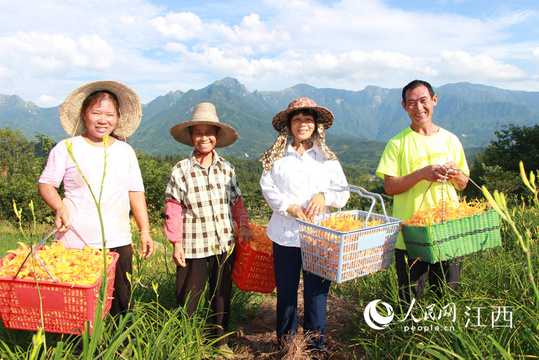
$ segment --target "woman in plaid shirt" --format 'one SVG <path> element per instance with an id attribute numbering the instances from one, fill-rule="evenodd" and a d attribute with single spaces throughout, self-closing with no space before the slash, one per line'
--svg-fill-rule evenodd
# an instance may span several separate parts
<path id="1" fill-rule="evenodd" d="M 211 305 L 214 314 L 211 318 L 215 325 L 215 333 L 219 339 L 216 344 L 224 353 L 233 353 L 228 344 L 227 332 L 230 315 L 231 291 L 232 287 L 231 274 L 236 255 L 231 250 L 235 241 L 233 219 L 240 225 L 240 231 L 237 235 L 240 241 L 250 241 L 252 237 L 248 223 L 247 210 L 243 205 L 234 167 L 226 160 L 218 155 L 214 149 L 228 146 L 234 143 L 239 136 L 231 126 L 219 122 L 214 104 L 202 103 L 196 106 L 190 120 L 176 125 L 170 131 L 172 136 L 180 143 L 195 147 L 189 157 L 178 162 L 172 169 L 165 194 L 166 201 L 164 230 L 168 239 L 174 246 L 174 259 L 177 264 L 176 298 L 178 306 L 185 306 L 189 316 L 194 313 L 204 290 L 208 276 L 212 298 Z"/>

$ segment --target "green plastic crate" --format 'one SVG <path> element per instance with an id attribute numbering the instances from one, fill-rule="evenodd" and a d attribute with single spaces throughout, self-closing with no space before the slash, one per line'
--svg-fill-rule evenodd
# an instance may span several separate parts
<path id="1" fill-rule="evenodd" d="M 425 262 L 434 263 L 462 256 L 495 247 L 501 246 L 500 221 L 499 214 L 494 210 L 490 210 L 483 213 L 452 220 L 429 226 L 418 226 L 402 225 L 402 233 L 409 256 L 414 259 L 418 258 Z"/>

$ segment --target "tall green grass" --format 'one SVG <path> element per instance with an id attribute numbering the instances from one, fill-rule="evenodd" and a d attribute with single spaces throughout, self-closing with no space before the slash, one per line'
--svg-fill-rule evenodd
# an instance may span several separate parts
<path id="1" fill-rule="evenodd" d="M 444 306 L 454 302 L 458 317 L 454 322 L 445 317 L 434 320 L 422 320 L 415 325 L 427 327 L 454 327 L 449 330 L 412 331 L 404 327 L 413 325 L 413 321 L 398 322 L 396 317 L 386 329 L 379 331 L 373 330 L 365 323 L 362 312 L 367 304 L 376 299 L 381 299 L 396 308 L 398 304 L 396 276 L 393 264 L 389 269 L 337 286 L 332 286 L 332 293 L 357 302 L 357 312 L 351 315 L 353 321 L 348 336 L 367 353 L 368 359 L 534 359 L 539 352 L 539 318 L 533 293 L 526 275 L 527 258 L 517 245 L 508 228 L 502 229 L 503 247 L 493 249 L 467 256 L 463 265 L 460 291 L 455 297 L 447 293 L 438 300 L 428 288 L 414 306 L 415 318 L 420 318 L 428 305 Z M 144 261 L 138 254 L 138 238 L 134 239 L 135 248 L 134 271 L 132 279 L 134 304 L 131 326 L 126 330 L 118 331 L 118 326 L 110 317 L 106 317 L 105 328 L 94 353 L 77 355 L 73 352 L 73 340 L 61 334 L 44 334 L 49 345 L 45 355 L 39 341 L 34 345 L 34 332 L 6 329 L 0 324 L 0 358 L 5 359 L 153 359 L 184 358 L 215 358 L 218 354 L 212 345 L 211 326 L 208 322 L 209 311 L 203 302 L 197 315 L 192 318 L 187 317 L 184 309 L 175 307 L 175 267 L 170 254 L 172 248 L 160 234 L 154 234 L 154 239 L 164 245 L 149 259 Z M 233 323 L 249 312 L 254 312 L 264 296 L 253 293 L 236 291 L 233 300 Z M 492 307 L 512 306 L 512 327 L 493 327 L 491 321 Z M 0 243 L 6 250 L 15 248 L 22 237 L 9 233 L 0 235 Z M 472 310 L 483 306 L 481 323 L 486 326 L 466 326 L 466 320 L 474 321 Z M 532 221 L 525 207 L 515 206 L 515 217 Z M 536 241 L 531 248 L 533 267 L 539 268 L 537 245 Z M 123 338 L 129 338 L 128 347 L 123 346 Z M 494 325 L 505 325 L 501 320 Z"/>
<path id="2" fill-rule="evenodd" d="M 167 252 L 172 251 L 172 247 L 156 234 L 155 239 L 164 244 L 156 254 L 146 261 L 138 255 L 138 239 L 134 239 L 135 248 L 134 263 L 134 272 L 131 279 L 133 286 L 133 310 L 124 321 L 118 324 L 109 316 L 105 317 L 104 331 L 100 334 L 95 351 L 88 353 L 89 344 L 84 344 L 82 354 L 74 351 L 76 342 L 91 341 L 91 336 L 70 337 L 66 335 L 49 333 L 37 336 L 34 332 L 20 330 L 6 329 L 2 323 L 0 327 L 0 359 L 7 359 L 137 359 L 210 359 L 218 356 L 218 351 L 212 346 L 217 339 L 212 335 L 212 326 L 209 322 L 211 315 L 206 303 L 202 301 L 196 314 L 191 317 L 187 316 L 184 307 L 175 307 L 175 266 Z M 0 234 L 0 242 L 8 249 L 14 249 L 21 237 Z M 48 345 L 46 354 L 44 353 L 43 342 L 45 338 Z M 234 307 L 238 308 L 237 301 Z"/>
<path id="3" fill-rule="evenodd" d="M 412 312 L 419 321 L 415 322 L 409 318 L 403 322 L 404 315 L 397 315 L 386 329 L 378 331 L 370 328 L 363 319 L 362 311 L 368 303 L 376 299 L 381 299 L 397 309 L 399 302 L 395 283 L 386 280 L 397 278 L 393 267 L 346 285 L 346 293 L 355 295 L 359 310 L 355 317 L 357 321 L 350 330 L 350 334 L 366 352 L 369 359 L 492 359 L 537 358 L 539 351 L 539 315 L 535 309 L 533 294 L 527 282 L 523 272 L 526 263 L 524 255 L 515 250 L 497 248 L 468 256 L 463 265 L 460 292 L 453 296 L 447 291 L 439 300 L 429 288 L 414 305 Z M 425 318 L 430 304 L 437 311 L 449 304 L 453 304 L 457 315 L 455 321 L 445 315 L 438 319 Z M 504 306 L 512 315 L 512 324 L 502 319 L 492 319 Z M 539 262 L 535 256 L 534 264 L 539 266 Z M 416 331 L 410 330 L 415 325 Z"/>
<path id="4" fill-rule="evenodd" d="M 364 320 L 363 312 L 367 304 L 379 298 L 397 310 L 399 302 L 394 264 L 389 269 L 330 288 L 333 293 L 358 303 L 356 311 L 347 336 L 372 359 L 539 359 L 539 302 L 536 296 L 539 262 L 538 246 L 539 212 L 538 193 L 533 182 L 534 195 L 529 198 L 507 199 L 497 194 L 498 205 L 504 212 L 505 220 L 502 224 L 502 247 L 466 256 L 463 265 L 460 291 L 456 294 L 446 292 L 438 299 L 428 287 L 414 305 L 413 311 L 416 321 L 410 318 L 402 322 L 404 315 L 397 315 L 384 330 L 375 330 L 369 327 Z M 212 345 L 218 340 L 212 336 L 211 313 L 207 306 L 209 294 L 202 298 L 198 312 L 192 317 L 188 317 L 184 309 L 175 307 L 175 265 L 171 257 L 172 247 L 159 230 L 152 236 L 161 245 L 150 259 L 144 261 L 139 255 L 139 240 L 135 234 L 134 272 L 132 276 L 134 311 L 118 324 L 108 315 L 103 324 L 103 331 L 80 337 L 7 329 L 0 324 L 0 359 L 211 359 L 220 355 Z M 23 237 L 17 228 L 5 223 L 0 223 L 0 251 L 3 256 L 7 250 L 18 247 L 17 241 L 36 244 L 49 229 L 32 229 L 31 237 Z M 254 313 L 265 296 L 248 292 L 234 291 L 232 308 L 232 325 L 247 314 Z M 424 316 L 450 305 L 455 309 L 455 320 L 450 316 Z M 84 344 L 82 354 L 73 349 L 80 339 Z M 510 318 L 496 318 L 502 308 Z"/>

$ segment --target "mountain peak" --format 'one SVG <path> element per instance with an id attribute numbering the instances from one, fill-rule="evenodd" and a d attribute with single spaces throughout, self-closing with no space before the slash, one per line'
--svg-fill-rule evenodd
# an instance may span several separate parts
<path id="1" fill-rule="evenodd" d="M 244 85 L 240 83 L 237 79 L 229 77 L 227 77 L 220 80 L 214 82 L 212 85 L 216 86 L 220 86 L 225 88 L 231 91 L 241 94 L 241 95 L 250 94 L 250 93 Z"/>

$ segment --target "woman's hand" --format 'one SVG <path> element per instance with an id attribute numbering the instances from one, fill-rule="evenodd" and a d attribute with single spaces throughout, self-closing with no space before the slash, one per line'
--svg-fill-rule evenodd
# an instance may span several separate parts
<path id="1" fill-rule="evenodd" d="M 56 211 L 55 220 L 54 222 L 56 227 L 60 233 L 65 233 L 70 229 L 71 225 L 71 224 L 69 220 L 69 212 L 66 206 L 62 204 L 62 205 L 57 208 Z"/>
<path id="2" fill-rule="evenodd" d="M 178 266 L 185 267 L 186 265 L 185 256 L 185 252 L 183 248 L 182 244 L 183 243 L 177 242 L 173 244 L 174 248 L 173 258 Z"/>
<path id="3" fill-rule="evenodd" d="M 287 212 L 292 216 L 296 218 L 298 218 L 305 221 L 309 221 L 309 219 L 306 215 L 303 208 L 299 205 L 297 204 L 293 204 L 288 207 Z"/>
<path id="4" fill-rule="evenodd" d="M 154 250 L 154 243 L 150 233 L 148 232 L 141 232 L 140 234 L 140 238 L 142 246 L 142 258 L 147 259 L 153 254 Z"/>
<path id="5" fill-rule="evenodd" d="M 316 216 L 320 215 L 322 212 L 325 206 L 325 198 L 323 194 L 324 193 L 320 193 L 316 195 L 309 201 L 309 202 L 305 210 L 305 213 L 308 218 L 312 219 Z"/>
<path id="6" fill-rule="evenodd" d="M 250 230 L 247 226 L 241 226 L 238 236 L 238 240 L 239 242 L 243 242 L 250 243 L 252 239 L 253 236 Z"/>

